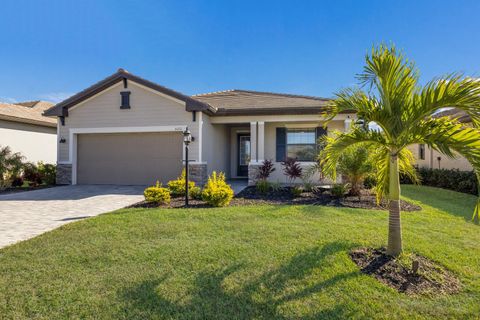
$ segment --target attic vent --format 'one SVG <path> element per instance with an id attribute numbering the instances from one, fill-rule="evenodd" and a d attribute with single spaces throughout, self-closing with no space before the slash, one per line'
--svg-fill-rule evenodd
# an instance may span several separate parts
<path id="1" fill-rule="evenodd" d="M 130 109 L 130 96 L 131 92 L 129 91 L 122 91 L 124 92 L 120 92 L 121 96 L 121 104 L 120 109 Z"/>

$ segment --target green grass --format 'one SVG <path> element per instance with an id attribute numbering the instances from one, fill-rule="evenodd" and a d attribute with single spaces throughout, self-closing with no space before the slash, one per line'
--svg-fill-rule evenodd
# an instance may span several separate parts
<path id="1" fill-rule="evenodd" d="M 314 206 L 261 206 L 182 210 L 178 209 L 127 209 L 71 224 L 28 241 L 0 250 L 0 318 L 15 318 L 55 319 L 59 318 L 134 319 L 343 319 L 351 317 L 368 319 L 417 318 L 479 318 L 480 311 L 480 228 L 469 221 L 476 197 L 438 189 L 414 186 L 403 186 L 404 197 L 423 203 L 424 211 L 403 214 L 404 239 L 405 249 L 429 257 L 450 269 L 462 280 L 462 292 L 452 296 L 412 297 L 400 294 L 370 277 L 362 274 L 348 256 L 349 249 L 360 246 L 380 246 L 386 244 L 387 212 L 380 211 Z"/>

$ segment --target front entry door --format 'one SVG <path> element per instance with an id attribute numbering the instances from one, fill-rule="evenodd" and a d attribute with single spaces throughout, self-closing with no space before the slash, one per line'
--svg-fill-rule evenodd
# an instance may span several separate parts
<path id="1" fill-rule="evenodd" d="M 250 154 L 251 150 L 250 139 L 250 135 L 248 134 L 238 134 L 238 155 L 237 164 L 238 162 L 237 171 L 237 176 L 240 177 L 248 177 L 248 165 L 250 161 Z"/>

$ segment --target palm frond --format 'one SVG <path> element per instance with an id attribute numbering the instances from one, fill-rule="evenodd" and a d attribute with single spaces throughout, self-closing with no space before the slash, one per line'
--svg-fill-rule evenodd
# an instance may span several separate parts
<path id="1" fill-rule="evenodd" d="M 463 110 L 469 114 L 473 122 L 476 126 L 480 126 L 480 80 L 469 77 L 465 77 L 461 74 L 451 74 L 441 78 L 434 79 L 427 84 L 419 93 L 415 94 L 413 101 L 413 107 L 411 119 L 419 121 L 433 114 L 443 108 L 454 107 Z"/>
<path id="2" fill-rule="evenodd" d="M 339 158 L 341 157 L 345 149 L 353 145 L 360 144 L 369 149 L 372 145 L 378 146 L 382 146 L 386 144 L 384 135 L 379 132 L 370 130 L 363 130 L 355 126 L 352 131 L 348 133 L 337 134 L 331 137 L 325 136 L 324 140 L 326 144 L 325 147 L 320 154 L 320 161 L 325 175 L 330 177 L 334 180 L 336 180 L 337 172 L 337 166 Z"/>

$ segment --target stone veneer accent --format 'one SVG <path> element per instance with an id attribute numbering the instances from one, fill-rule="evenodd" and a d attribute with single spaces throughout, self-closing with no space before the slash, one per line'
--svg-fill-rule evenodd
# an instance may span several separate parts
<path id="1" fill-rule="evenodd" d="M 189 167 L 189 178 L 196 183 L 196 185 L 202 186 L 206 184 L 208 178 L 207 169 L 207 164 L 190 164 Z"/>
<path id="2" fill-rule="evenodd" d="M 248 185 L 251 186 L 255 185 L 257 179 L 256 177 L 257 173 L 257 169 L 263 164 L 259 163 L 252 163 L 250 162 L 248 166 Z"/>
<path id="3" fill-rule="evenodd" d="M 70 185 L 72 182 L 72 165 L 70 164 L 57 164 L 56 175 L 56 184 L 63 185 Z"/>

